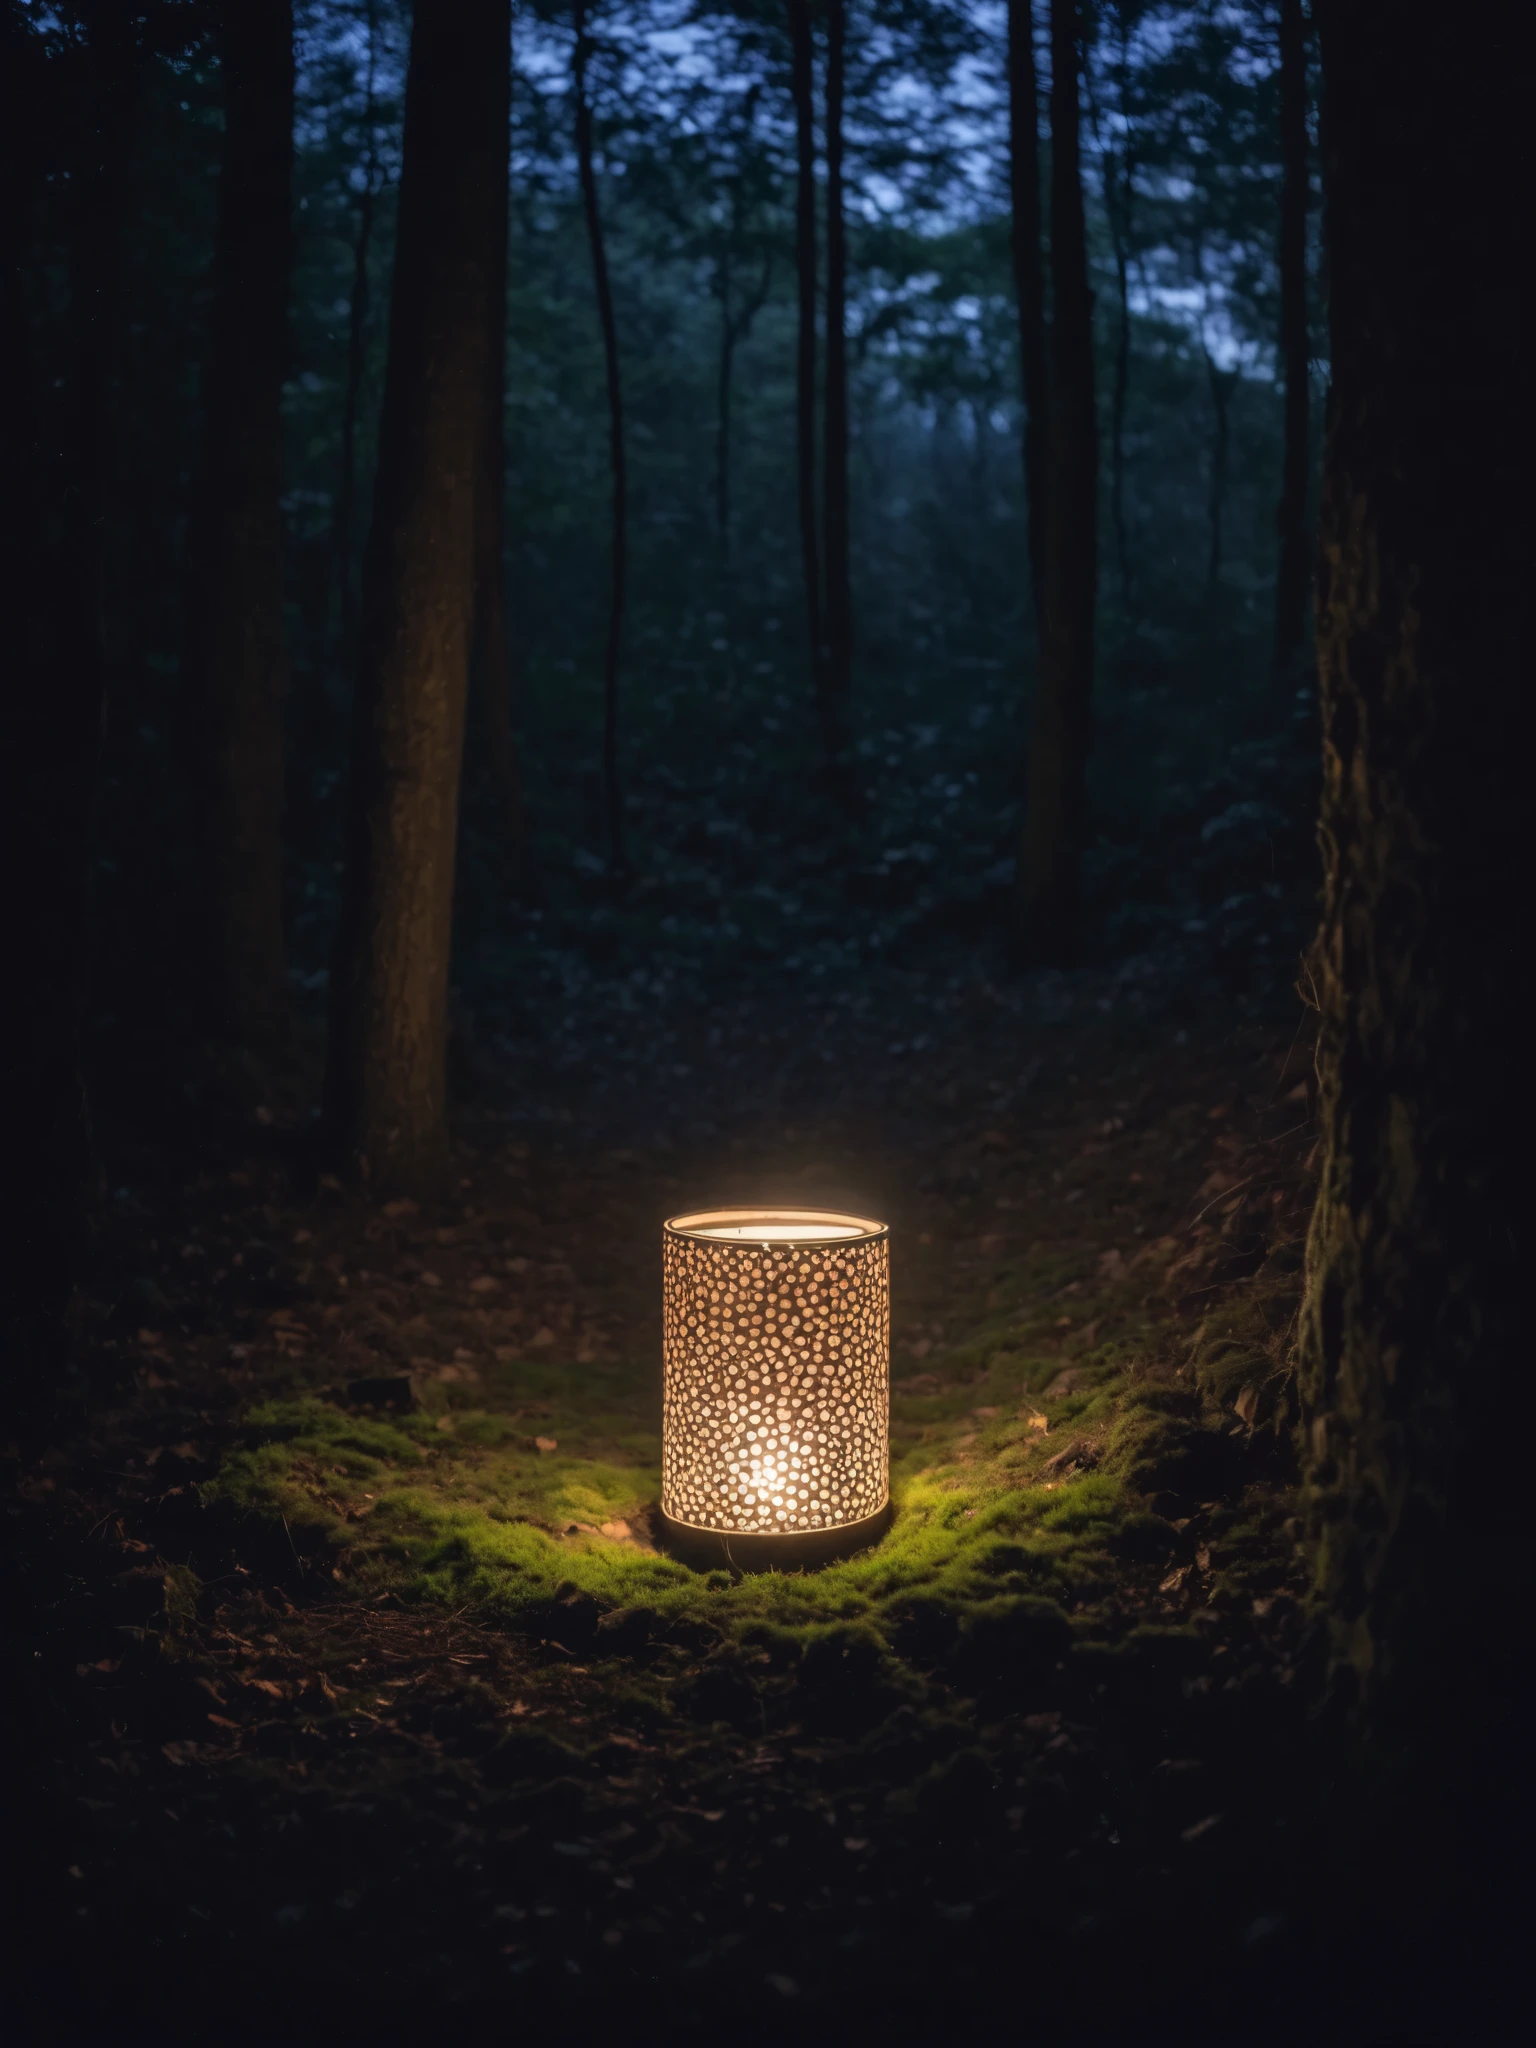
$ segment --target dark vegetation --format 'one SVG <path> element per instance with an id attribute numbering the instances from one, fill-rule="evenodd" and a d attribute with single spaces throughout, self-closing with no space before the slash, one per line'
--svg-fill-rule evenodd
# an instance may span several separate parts
<path id="1" fill-rule="evenodd" d="M 0 1251 L 9 1559 L 4 1618 L 12 2008 L 28 2041 L 351 2039 L 508 2024 L 678 2040 L 1068 2029 L 1081 2038 L 1450 2041 L 1492 2034 L 1516 1902 L 1498 1853 L 1521 1781 L 1509 1675 L 1523 1625 L 1512 1347 L 1523 1189 L 1512 1164 L 1523 948 L 1491 879 L 1520 872 L 1515 601 L 1530 538 L 1501 409 L 1518 386 L 1505 214 L 1521 120 L 1497 28 L 1418 40 L 1397 9 L 1295 0 L 803 0 L 721 7 L 376 0 L 2 0 L 0 413 L 8 851 L 7 1159 Z M 693 1202 L 845 1203 L 893 1224 L 892 1526 L 876 1547 L 813 1573 L 694 1571 L 659 1541 L 658 1221 Z"/>

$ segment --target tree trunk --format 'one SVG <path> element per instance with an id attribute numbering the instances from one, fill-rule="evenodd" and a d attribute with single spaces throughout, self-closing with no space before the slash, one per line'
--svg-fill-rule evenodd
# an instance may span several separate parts
<path id="1" fill-rule="evenodd" d="M 333 577 L 341 621 L 341 661 L 348 667 L 356 658 L 358 610 L 355 558 L 356 500 L 356 433 L 366 366 L 371 293 L 369 265 L 380 178 L 375 119 L 375 87 L 378 33 L 377 0 L 369 0 L 367 17 L 366 102 L 367 143 L 363 185 L 358 197 L 352 280 L 348 305 L 348 346 L 341 421 L 341 459 L 332 536 Z"/>
<path id="2" fill-rule="evenodd" d="M 628 878 L 617 745 L 618 676 L 625 591 L 627 516 L 627 484 L 623 411 L 617 335 L 593 159 L 591 106 L 585 89 L 590 49 L 583 0 L 576 0 L 574 70 L 578 166 L 604 347 L 609 419 L 611 492 L 610 599 L 604 662 L 603 764 L 611 878 L 619 884 Z"/>
<path id="3" fill-rule="evenodd" d="M 1045 268 L 1042 241 L 1038 85 L 1031 0 L 1008 0 L 1008 50 L 1011 218 L 1011 253 L 1019 321 L 1021 381 L 1024 410 L 1023 456 L 1028 534 L 1037 641 L 1043 653 L 1047 496 L 1045 470 L 1047 429 L 1048 335 Z"/>
<path id="4" fill-rule="evenodd" d="M 475 589 L 476 517 L 487 446 L 484 428 L 501 206 L 509 170 L 505 79 L 510 65 L 510 0 L 437 0 L 415 12 L 408 68 L 398 231 L 374 511 L 365 565 L 344 890 L 333 972 L 327 1086 L 328 1123 L 342 1163 L 376 1189 L 430 1186 L 445 1170 L 447 1009 L 459 783 Z"/>
<path id="5" fill-rule="evenodd" d="M 1294 669 L 1302 652 L 1310 568 L 1307 511 L 1309 455 L 1309 343 L 1308 339 L 1306 229 L 1309 195 L 1306 99 L 1306 24 L 1301 0 L 1280 0 L 1279 38 L 1280 155 L 1282 171 L 1278 260 L 1280 297 L 1279 345 L 1284 389 L 1282 483 L 1277 512 L 1278 557 L 1275 606 L 1274 666 L 1277 678 Z"/>
<path id="6" fill-rule="evenodd" d="M 795 117 L 797 161 L 795 224 L 798 309 L 796 364 L 796 430 L 797 500 L 813 691 L 820 723 L 824 761 L 835 759 L 837 736 L 828 723 L 821 596 L 821 572 L 816 510 L 816 325 L 817 253 L 812 31 L 808 0 L 786 0 L 791 46 L 791 86 Z"/>
<path id="7" fill-rule="evenodd" d="M 1513 14 L 1476 5 L 1452 37 L 1408 35 L 1387 0 L 1320 0 L 1332 379 L 1318 587 L 1318 650 L 1323 726 L 1323 915 L 1309 963 L 1318 1008 L 1322 1179 L 1310 1234 L 1301 1359 L 1313 1540 L 1339 1668 L 1360 1688 L 1376 1732 L 1417 1735 L 1431 1782 L 1481 1764 L 1499 1775 L 1498 1819 L 1519 1738 L 1510 1720 L 1516 1646 L 1528 1629 L 1526 1436 L 1516 1425 L 1528 1373 L 1527 1280 L 1530 921 L 1523 880 L 1529 869 L 1528 578 L 1535 540 L 1523 441 L 1510 418 L 1529 377 L 1521 268 L 1510 262 L 1508 195 L 1522 188 L 1528 117 Z"/>
<path id="8" fill-rule="evenodd" d="M 0 705 L 0 870 L 5 876 L 6 972 L 0 980 L 0 1061 L 7 1079 L 4 1176 L 0 1180 L 0 1367 L 13 1429 L 30 1438 L 48 1424 L 69 1355 L 68 1307 L 87 1262 L 99 1180 L 82 1057 L 92 845 L 106 678 L 103 625 L 104 543 L 113 447 L 113 387 L 119 339 L 121 237 L 140 81 L 139 25 L 124 11 L 91 11 L 83 55 L 86 131 L 76 139 L 66 221 L 74 357 L 68 364 L 38 361 L 29 311 L 30 231 L 55 135 L 45 132 L 58 113 L 38 41 L 9 8 L 0 19 L 0 476 L 0 615 L 7 621 L 7 687 Z M 49 392 L 63 379 L 58 411 Z"/>
<path id="9" fill-rule="evenodd" d="M 1112 394 L 1111 439 L 1111 508 L 1118 578 L 1122 600 L 1129 599 L 1131 587 L 1128 541 L 1124 504 L 1124 480 L 1125 476 L 1124 431 L 1128 398 L 1130 357 L 1130 317 L 1128 299 L 1128 266 L 1125 239 L 1117 233 L 1115 240 L 1118 320 Z"/>
<path id="10" fill-rule="evenodd" d="M 728 686 L 734 693 L 736 682 L 736 616 L 732 513 L 732 449 L 733 374 L 736 348 L 746 339 L 767 298 L 771 279 L 771 257 L 766 258 L 757 286 L 736 312 L 732 310 L 732 248 L 740 215 L 733 219 L 733 235 L 722 251 L 718 273 L 721 320 L 717 369 L 716 478 L 716 521 L 720 568 L 721 603 L 726 623 Z"/>
<path id="11" fill-rule="evenodd" d="M 1110 228 L 1116 273 L 1117 322 L 1111 406 L 1111 517 L 1115 543 L 1117 575 L 1122 605 L 1128 605 L 1133 587 L 1124 499 L 1125 469 L 1124 441 L 1131 358 L 1131 321 L 1128 290 L 1129 255 L 1135 195 L 1133 135 L 1126 103 L 1130 70 L 1127 23 L 1123 5 L 1115 9 L 1120 45 L 1119 74 L 1120 109 L 1125 125 L 1118 171 L 1112 155 L 1105 159 L 1105 206 Z"/>
<path id="12" fill-rule="evenodd" d="M 1087 766 L 1091 738 L 1096 576 L 1097 447 L 1092 322 L 1079 142 L 1080 21 L 1076 0 L 1051 0 L 1051 235 L 1053 298 L 1051 341 L 1052 421 L 1046 460 L 1050 507 L 1046 526 L 1043 643 L 1032 733 L 1020 880 L 1020 906 L 1024 947 L 1037 958 L 1065 959 L 1076 941 Z"/>
<path id="13" fill-rule="evenodd" d="M 829 779 L 844 796 L 852 649 L 849 481 L 849 442 L 846 316 L 847 267 L 843 169 L 846 44 L 846 0 L 827 0 L 827 37 L 825 121 L 827 240 L 823 438 L 823 528 L 825 601 L 823 679 L 827 703 L 823 721 Z"/>
<path id="14" fill-rule="evenodd" d="M 201 506 L 192 548 L 193 677 L 207 736 L 206 783 L 211 998 L 218 1026 L 245 1043 L 261 1043 L 277 1030 L 287 1009 L 282 907 L 284 636 L 281 489 L 282 389 L 286 365 L 294 92 L 292 0 L 227 0 L 221 13 L 225 116 L 206 409 L 206 447 Z"/>
<path id="15" fill-rule="evenodd" d="M 1223 371 L 1206 348 L 1204 354 L 1213 408 L 1213 430 L 1208 495 L 1208 585 L 1214 591 L 1220 580 L 1224 554 L 1224 516 L 1229 477 L 1230 426 L 1229 415 L 1230 402 L 1237 380 L 1237 371 Z"/>
<path id="16" fill-rule="evenodd" d="M 489 763 L 504 813 L 505 842 L 509 852 L 519 860 L 527 831 L 511 708 L 511 678 L 506 623 L 505 543 L 505 438 L 507 255 L 510 226 L 508 180 L 502 179 L 495 230 L 496 270 L 489 283 L 491 329 L 485 389 L 484 452 L 476 519 L 476 620 L 475 631 Z M 511 64 L 504 75 L 502 116 L 508 125 L 511 118 Z"/>

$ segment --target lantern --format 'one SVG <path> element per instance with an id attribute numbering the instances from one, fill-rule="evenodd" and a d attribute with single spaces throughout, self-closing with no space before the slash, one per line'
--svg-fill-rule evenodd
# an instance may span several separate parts
<path id="1" fill-rule="evenodd" d="M 742 1566 L 810 1563 L 854 1549 L 878 1534 L 888 1511 L 889 1329 L 888 1226 L 874 1220 L 833 1212 L 793 1209 L 725 1209 L 678 1216 L 664 1224 L 663 1525 L 675 1548 Z"/>

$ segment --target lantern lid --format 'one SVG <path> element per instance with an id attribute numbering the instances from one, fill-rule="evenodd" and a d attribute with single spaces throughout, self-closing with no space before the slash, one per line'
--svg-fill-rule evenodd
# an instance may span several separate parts
<path id="1" fill-rule="evenodd" d="M 666 1220 L 664 1231 L 683 1238 L 720 1243 L 803 1245 L 828 1245 L 887 1237 L 888 1225 L 879 1221 L 842 1212 L 767 1206 L 759 1208 L 728 1208 L 688 1213 Z"/>

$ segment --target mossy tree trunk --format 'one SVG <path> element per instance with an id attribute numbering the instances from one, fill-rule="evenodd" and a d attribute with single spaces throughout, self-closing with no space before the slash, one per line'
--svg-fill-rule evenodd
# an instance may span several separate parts
<path id="1" fill-rule="evenodd" d="M 1091 742 L 1097 559 L 1097 440 L 1092 317 L 1081 172 L 1079 86 L 1083 49 L 1078 0 L 1051 0 L 1051 234 L 1050 421 L 1044 460 L 1048 505 L 1045 527 L 1041 654 L 1031 739 L 1018 904 L 1023 947 L 1033 957 L 1058 961 L 1071 955 L 1077 937 L 1087 761 Z"/>
<path id="2" fill-rule="evenodd" d="M 285 1010 L 285 956 L 282 907 L 283 727 L 286 684 L 281 493 L 282 389 L 286 369 L 294 97 L 292 0 L 226 0 L 219 14 L 225 121 L 207 380 L 204 474 L 190 552 L 194 712 L 206 736 L 205 807 L 209 994 L 218 1026 L 243 1043 L 261 1043 L 277 1031 Z"/>
<path id="3" fill-rule="evenodd" d="M 1453 37 L 1409 34 L 1387 0 L 1323 0 L 1324 160 L 1333 385 L 1323 495 L 1318 641 L 1323 727 L 1323 917 L 1309 965 L 1319 1011 L 1323 1177 L 1310 1235 L 1301 1381 L 1317 1574 L 1331 1614 L 1337 1671 L 1358 1685 L 1376 1731 L 1419 1730 L 1497 1707 L 1497 1667 L 1526 1629 L 1526 1442 L 1517 1422 L 1529 1340 L 1516 1337 L 1516 1290 L 1524 1277 L 1529 1165 L 1522 1140 L 1529 1075 L 1528 759 L 1525 610 L 1532 549 L 1529 484 L 1508 410 L 1528 380 L 1520 278 L 1502 206 L 1517 188 L 1528 114 L 1514 90 L 1516 22 L 1502 9 L 1476 5 Z"/>
<path id="4" fill-rule="evenodd" d="M 343 1165 L 376 1189 L 430 1186 L 447 1166 L 446 1041 L 459 786 L 476 575 L 476 511 L 486 458 L 485 415 L 490 356 L 505 314 L 496 301 L 508 151 L 506 78 L 510 62 L 510 0 L 437 0 L 415 12 L 408 67 L 398 230 L 374 514 L 365 565 L 343 899 L 332 977 L 326 1117 Z"/>

